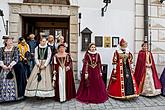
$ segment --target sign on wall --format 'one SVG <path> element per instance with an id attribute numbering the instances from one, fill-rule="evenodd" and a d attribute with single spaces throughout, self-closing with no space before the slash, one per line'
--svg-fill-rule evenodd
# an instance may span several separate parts
<path id="1" fill-rule="evenodd" d="M 111 37 L 109 36 L 104 36 L 104 48 L 110 48 L 111 46 Z"/>
<path id="2" fill-rule="evenodd" d="M 112 37 L 112 47 L 117 47 L 117 46 L 119 43 L 119 37 Z"/>
<path id="3" fill-rule="evenodd" d="M 102 47 L 103 45 L 103 37 L 101 36 L 95 36 L 95 41 L 96 47 Z"/>

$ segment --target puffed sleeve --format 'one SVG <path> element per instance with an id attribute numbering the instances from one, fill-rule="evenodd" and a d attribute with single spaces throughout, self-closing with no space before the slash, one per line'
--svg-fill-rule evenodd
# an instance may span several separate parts
<path id="1" fill-rule="evenodd" d="M 67 65 L 65 66 L 69 66 L 72 70 L 73 69 L 73 65 L 71 56 L 69 55 L 71 54 L 67 54 Z"/>
<path id="2" fill-rule="evenodd" d="M 9 66 L 13 67 L 18 61 L 19 59 L 19 52 L 18 47 L 12 47 L 15 48 L 11 51 L 15 51 L 13 53 L 12 61 Z"/>
<path id="3" fill-rule="evenodd" d="M 35 49 L 35 61 L 38 66 L 40 64 L 38 58 L 38 45 Z"/>
<path id="4" fill-rule="evenodd" d="M 113 69 L 116 69 L 117 61 L 118 60 L 117 57 L 117 49 L 114 53 L 112 61 Z"/>

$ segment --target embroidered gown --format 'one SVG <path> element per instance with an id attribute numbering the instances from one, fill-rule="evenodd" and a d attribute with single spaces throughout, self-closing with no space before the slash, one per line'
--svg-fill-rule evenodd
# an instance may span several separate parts
<path id="1" fill-rule="evenodd" d="M 76 99 L 81 102 L 88 103 L 102 103 L 109 99 L 108 98 L 105 85 L 103 81 L 102 77 L 100 73 L 101 73 L 101 61 L 99 53 L 95 52 L 91 53 L 93 52 L 88 51 L 85 55 L 83 67 L 82 71 L 82 75 L 81 80 L 77 93 Z M 88 73 L 88 79 L 85 79 L 85 73 Z"/>
<path id="2" fill-rule="evenodd" d="M 55 96 L 54 91 L 53 85 L 52 84 L 52 80 L 50 66 L 49 64 L 51 56 L 51 51 L 49 47 L 46 46 L 48 45 L 43 46 L 39 45 L 39 46 L 35 48 L 35 60 L 36 64 L 33 69 L 28 81 L 25 92 L 25 96 L 32 97 L 36 96 L 41 97 L 51 97 Z M 41 70 L 38 68 L 37 64 L 41 64 L 43 67 L 43 65 L 47 68 L 45 68 Z M 41 81 L 38 81 L 38 73 L 40 73 L 41 77 Z"/>
<path id="3" fill-rule="evenodd" d="M 117 66 L 116 67 L 116 73 L 114 69 L 113 70 L 110 79 L 107 91 L 109 96 L 114 98 L 123 99 L 131 98 L 139 96 L 138 95 L 138 90 L 134 76 L 134 74 L 131 68 L 132 68 L 131 64 L 133 63 L 132 61 L 133 57 L 131 53 L 126 49 L 126 51 L 122 51 L 120 48 L 116 50 L 113 57 L 113 65 Z"/>
<path id="4" fill-rule="evenodd" d="M 165 67 L 161 75 L 160 79 L 162 87 L 162 95 L 165 96 Z"/>
<path id="5" fill-rule="evenodd" d="M 55 83 L 54 81 L 55 93 L 55 100 L 57 100 L 61 102 L 62 102 L 66 101 L 71 100 L 71 99 L 76 97 L 76 93 L 74 80 L 72 64 L 72 60 L 69 54 L 66 55 L 66 57 L 58 57 L 57 54 L 53 57 L 53 61 L 52 65 L 53 65 L 52 67 L 55 75 L 53 79 L 54 79 Z M 66 67 L 68 66 L 71 68 L 67 71 L 66 72 Z"/>
<path id="6" fill-rule="evenodd" d="M 17 83 L 16 76 L 13 68 L 11 71 L 13 75 L 13 78 L 11 79 L 7 79 L 7 75 L 9 72 L 9 70 L 5 70 L 1 68 L 0 75 L 0 102 L 4 102 L 17 100 L 21 98 L 18 97 L 18 95 Z M 16 47 L 11 48 L 13 49 L 6 49 L 4 47 L 0 48 L 0 66 L 2 67 L 4 65 L 10 66 L 9 65 L 12 67 L 17 63 L 19 58 L 18 53 L 18 48 Z"/>
<path id="7" fill-rule="evenodd" d="M 152 53 L 148 51 L 147 52 L 142 50 L 140 51 L 139 52 L 138 57 L 135 70 L 135 76 L 137 84 L 139 88 L 139 94 L 146 96 L 155 96 L 160 94 L 161 92 L 161 84 L 159 79 L 157 73 L 155 65 L 153 58 Z M 147 65 L 152 65 L 149 67 L 145 66 Z"/>

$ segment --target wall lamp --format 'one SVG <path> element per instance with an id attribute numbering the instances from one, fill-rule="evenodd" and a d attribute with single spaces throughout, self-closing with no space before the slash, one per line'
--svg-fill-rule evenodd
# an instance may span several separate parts
<path id="1" fill-rule="evenodd" d="M 103 17 L 104 16 L 104 12 L 108 11 L 107 10 L 107 7 L 110 2 L 111 4 L 111 0 L 103 0 L 103 3 L 105 3 L 105 5 L 102 9 L 101 7 L 101 16 Z"/>

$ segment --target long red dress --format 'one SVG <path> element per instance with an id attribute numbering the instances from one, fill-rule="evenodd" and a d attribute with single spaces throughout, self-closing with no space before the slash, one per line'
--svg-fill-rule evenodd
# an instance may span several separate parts
<path id="1" fill-rule="evenodd" d="M 101 70 L 101 61 L 99 53 L 95 53 L 87 52 L 85 55 L 83 67 L 82 71 L 82 75 L 80 84 L 79 88 L 77 92 L 77 96 L 76 99 L 81 102 L 88 103 L 102 103 L 109 99 L 108 98 L 106 91 L 106 87 L 105 87 L 104 83 L 100 74 Z M 88 73 L 88 78 L 86 81 L 85 78 L 85 73 Z"/>
<path id="2" fill-rule="evenodd" d="M 54 56 L 53 61 L 53 71 L 57 72 L 54 74 L 56 75 L 55 80 L 56 78 L 55 82 L 54 87 L 55 85 L 55 100 L 57 100 L 61 102 L 67 101 L 71 99 L 76 97 L 76 93 L 74 80 L 73 73 L 72 64 L 72 60 L 69 54 L 67 54 L 66 57 L 59 57 L 56 55 Z M 68 66 L 71 68 L 67 71 L 66 72 L 66 67 Z"/>
<path id="3" fill-rule="evenodd" d="M 135 71 L 135 77 L 137 84 L 139 88 L 139 93 L 146 96 L 152 96 L 160 94 L 161 84 L 159 79 L 157 73 L 155 65 L 153 58 L 152 53 L 148 51 L 147 52 L 142 50 L 139 51 L 139 52 L 137 61 Z M 151 67 L 146 67 L 146 64 L 152 64 Z M 147 86 L 148 84 L 148 88 Z M 144 87 L 145 85 L 145 89 Z"/>
<path id="4" fill-rule="evenodd" d="M 109 96 L 114 98 L 123 99 L 131 98 L 139 96 L 138 95 L 138 89 L 136 85 L 136 81 L 135 81 L 131 65 L 133 63 L 132 60 L 133 57 L 131 53 L 126 49 L 126 51 L 121 51 L 123 50 L 119 49 L 115 51 L 113 58 L 113 64 L 116 65 L 116 74 L 114 71 L 114 69 L 113 69 L 110 79 L 107 91 Z"/>

